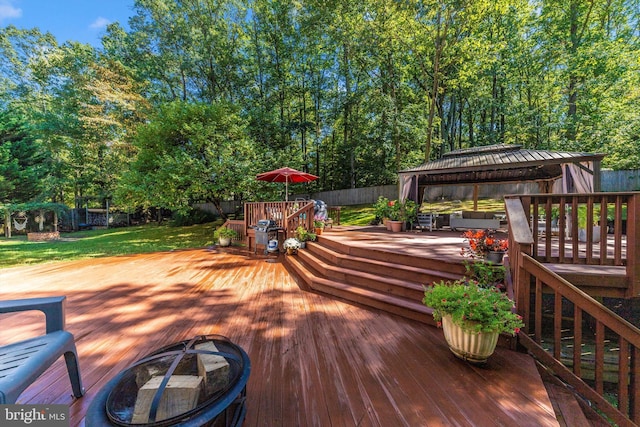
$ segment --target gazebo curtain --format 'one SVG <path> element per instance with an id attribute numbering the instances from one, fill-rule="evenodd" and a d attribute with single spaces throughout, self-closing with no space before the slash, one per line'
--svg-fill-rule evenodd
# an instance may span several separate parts
<path id="1" fill-rule="evenodd" d="M 594 189 L 593 162 L 584 162 L 579 164 L 569 163 L 562 165 L 563 172 L 562 183 L 562 193 L 592 193 Z"/>

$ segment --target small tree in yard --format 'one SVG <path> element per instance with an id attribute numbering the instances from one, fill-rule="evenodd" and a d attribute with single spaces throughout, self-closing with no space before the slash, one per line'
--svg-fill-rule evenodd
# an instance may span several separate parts
<path id="1" fill-rule="evenodd" d="M 138 152 L 131 169 L 124 177 L 118 195 L 119 203 L 133 207 L 141 205 L 145 207 L 157 206 L 184 212 L 194 202 L 205 200 L 215 205 L 222 216 L 221 201 L 246 191 L 254 180 L 255 171 L 251 168 L 255 159 L 254 146 L 245 133 L 245 124 L 232 106 L 225 104 L 197 104 L 182 102 L 174 102 L 162 106 L 150 121 L 138 129 L 135 142 Z"/>

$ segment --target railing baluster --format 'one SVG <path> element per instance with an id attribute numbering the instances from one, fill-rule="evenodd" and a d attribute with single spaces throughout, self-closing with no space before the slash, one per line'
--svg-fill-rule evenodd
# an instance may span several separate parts
<path id="1" fill-rule="evenodd" d="M 619 337 L 619 347 L 618 370 L 618 409 L 625 414 L 629 414 L 629 344 L 623 337 Z"/>
<path id="2" fill-rule="evenodd" d="M 582 367 L 581 363 L 582 359 L 582 309 L 575 304 L 574 305 L 574 340 L 573 363 L 573 371 L 576 376 L 581 377 Z"/>
<path id="3" fill-rule="evenodd" d="M 554 323 L 553 331 L 554 341 L 554 357 L 559 360 L 561 359 L 562 341 L 562 297 L 559 292 L 555 291 L 554 294 L 554 311 L 553 315 Z"/>
<path id="4" fill-rule="evenodd" d="M 630 351 L 630 371 L 629 404 L 630 416 L 631 420 L 637 423 L 640 421 L 640 385 L 637 383 L 640 379 L 640 364 L 638 358 L 639 354 L 638 347 L 632 345 Z"/>
<path id="5" fill-rule="evenodd" d="M 603 385 L 604 381 L 604 340 L 605 342 L 604 326 L 602 322 L 596 320 L 595 348 L 595 388 L 597 392 L 601 395 L 603 395 L 604 391 Z"/>
<path id="6" fill-rule="evenodd" d="M 535 324 L 535 328 L 534 326 L 535 333 L 534 340 L 539 344 L 541 343 L 542 333 L 542 289 L 543 283 L 536 277 L 535 290 L 534 308 Z"/>

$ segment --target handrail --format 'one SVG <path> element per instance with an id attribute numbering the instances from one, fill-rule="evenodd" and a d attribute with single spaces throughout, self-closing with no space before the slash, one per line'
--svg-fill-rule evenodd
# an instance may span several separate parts
<path id="1" fill-rule="evenodd" d="M 640 262 L 636 248 L 640 229 L 636 224 L 640 210 L 640 193 L 598 193 L 594 194 L 549 194 L 510 196 L 505 197 L 505 205 L 509 222 L 509 248 L 510 270 L 514 280 L 516 307 L 526 323 L 518 341 L 544 364 L 618 425 L 636 425 L 640 420 L 640 330 L 608 309 L 586 293 L 546 267 L 544 263 L 560 263 L 625 266 L 628 286 L 627 296 L 637 295 Z M 604 398 L 605 383 L 610 383 L 604 362 L 613 364 L 618 373 L 613 380 L 618 383 L 615 405 Z M 585 243 L 578 240 L 578 220 L 586 224 Z M 582 350 L 592 346 L 593 361 L 588 361 Z M 555 211 L 559 219 L 557 225 L 552 223 L 550 215 L 542 215 Z M 613 224 L 607 223 L 607 215 L 600 215 L 598 220 L 594 219 L 599 212 L 607 212 L 613 220 Z M 599 234 L 587 229 L 598 223 L 601 228 Z M 622 224 L 625 208 L 627 220 L 625 231 Z M 604 233 L 609 226 L 613 227 L 613 235 Z M 593 375 L 586 369 L 593 367 Z"/>
<path id="2" fill-rule="evenodd" d="M 285 230 L 286 237 L 293 237 L 295 234 L 295 230 L 300 224 L 309 230 L 313 228 L 313 216 L 315 204 L 314 200 L 307 200 L 303 201 L 288 201 L 266 202 L 251 202 L 245 203 L 244 211 L 244 226 L 246 230 L 257 224 L 259 220 L 267 219 L 274 220 L 277 226 Z"/>
<path id="3" fill-rule="evenodd" d="M 640 354 L 640 330 L 561 277 L 549 270 L 529 255 L 521 254 L 521 267 L 532 280 L 519 286 L 524 302 L 518 307 L 526 326 L 519 336 L 520 342 L 536 357 L 579 393 L 584 396 L 610 419 L 620 426 L 634 426 L 640 420 L 640 366 L 638 358 Z M 606 359 L 617 365 L 617 405 L 605 400 L 605 357 L 608 344 L 610 352 L 619 356 Z M 588 362 L 584 356 L 591 353 L 582 349 L 593 347 L 594 361 Z M 552 295 L 543 296 L 543 288 L 551 289 Z M 586 367 L 593 367 L 593 377 L 587 373 Z M 553 320 L 545 323 L 544 313 Z"/>
<path id="4" fill-rule="evenodd" d="M 640 227 L 637 223 L 640 218 L 640 193 L 636 192 L 621 193 L 557 194 L 539 194 L 506 196 L 505 200 L 510 226 L 510 234 L 514 234 L 513 243 L 517 245 L 525 245 L 529 247 L 528 253 L 541 262 L 561 264 L 580 264 L 625 267 L 628 286 L 624 296 L 631 297 L 640 295 L 640 250 L 632 243 L 640 241 Z M 512 217 L 518 204 L 524 212 L 526 224 L 521 219 L 516 223 L 512 222 Z M 522 237 L 525 226 L 531 231 L 532 243 Z"/>

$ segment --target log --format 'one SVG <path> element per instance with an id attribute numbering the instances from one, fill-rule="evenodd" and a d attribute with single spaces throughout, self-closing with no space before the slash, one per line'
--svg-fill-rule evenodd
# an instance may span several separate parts
<path id="1" fill-rule="evenodd" d="M 230 365 L 223 356 L 218 355 L 197 353 L 198 369 L 198 375 L 202 377 L 204 384 L 207 398 L 217 391 L 224 388 L 228 385 Z M 217 352 L 218 350 L 213 342 L 207 342 L 196 345 L 194 349 Z"/>
<path id="2" fill-rule="evenodd" d="M 155 419 L 155 421 L 161 421 L 184 413 L 195 408 L 197 405 L 202 381 L 202 377 L 187 375 L 173 375 L 170 379 L 160 399 Z M 153 399 L 164 377 L 162 376 L 155 376 L 140 388 L 137 397 L 131 423 L 136 424 L 141 424 L 150 423 L 149 414 Z"/>

